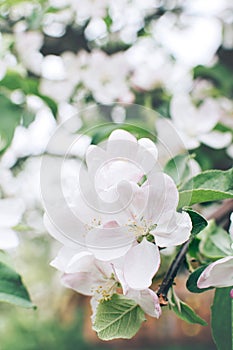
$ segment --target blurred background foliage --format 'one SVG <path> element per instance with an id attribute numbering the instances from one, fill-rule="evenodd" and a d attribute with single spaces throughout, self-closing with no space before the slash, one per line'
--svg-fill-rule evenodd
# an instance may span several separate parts
<path id="1" fill-rule="evenodd" d="M 134 103 L 153 110 L 171 120 L 170 102 L 174 94 L 184 92 L 192 95 L 197 105 L 209 97 L 217 101 L 222 114 L 214 130 L 233 134 L 233 109 L 232 105 L 233 85 L 233 50 L 232 3 L 228 1 L 197 1 L 196 5 L 190 1 L 144 1 L 120 1 L 118 5 L 113 1 L 77 1 L 42 0 L 38 1 L 12 0 L 0 0 L 0 138 L 1 169 L 0 182 L 2 197 L 21 197 L 25 203 L 26 208 L 21 225 L 17 229 L 21 244 L 10 252 L 12 263 L 22 277 L 38 310 L 24 310 L 5 304 L 0 304 L 0 333 L 2 350 L 77 349 L 116 349 L 203 350 L 214 349 L 209 328 L 202 329 L 198 326 L 188 325 L 165 312 L 160 321 L 149 320 L 140 333 L 134 340 L 105 343 L 98 341 L 90 329 L 88 300 L 62 288 L 57 274 L 49 265 L 58 247 L 45 233 L 42 223 L 42 208 L 38 193 L 40 155 L 44 152 L 48 140 L 55 128 L 76 112 L 93 105 L 98 105 L 102 123 L 117 122 L 117 126 L 105 125 L 89 134 L 89 142 L 98 143 L 119 125 L 131 132 L 156 139 L 155 117 L 134 121 L 134 127 L 124 124 L 124 115 L 118 111 L 117 119 L 109 119 L 109 111 L 114 111 L 114 103 Z M 227 169 L 232 165 L 232 152 L 225 148 L 216 150 L 202 143 L 194 150 L 195 158 L 203 170 L 214 168 Z M 187 298 L 203 317 L 207 319 L 212 296 L 211 292 L 199 299 L 189 293 Z M 81 116 L 78 122 L 77 133 L 100 120 Z M 185 297 L 183 274 L 177 284 L 179 293 Z M 202 42 L 207 37 L 211 45 L 205 57 Z M 195 30 L 203 21 L 207 22 L 200 33 Z M 107 105 L 108 113 L 104 114 L 103 104 Z M 144 72 L 149 66 L 149 74 L 145 77 Z M 85 68 L 92 67 L 86 75 Z M 171 32 L 178 33 L 174 38 Z M 204 207 L 208 213 L 208 204 Z M 196 40 L 192 42 L 193 34 Z"/>

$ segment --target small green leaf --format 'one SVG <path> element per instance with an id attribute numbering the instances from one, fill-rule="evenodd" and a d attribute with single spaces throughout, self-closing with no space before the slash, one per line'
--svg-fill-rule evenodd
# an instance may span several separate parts
<path id="1" fill-rule="evenodd" d="M 202 293 L 206 291 L 207 290 L 213 289 L 213 287 L 205 288 L 203 288 L 201 289 L 197 287 L 197 281 L 202 272 L 205 270 L 208 265 L 205 265 L 198 268 L 192 273 L 190 275 L 186 283 L 186 286 L 189 291 L 193 293 Z"/>
<path id="2" fill-rule="evenodd" d="M 14 104 L 8 99 L 5 96 L 1 95 L 0 96 L 1 115 L 0 120 L 0 153 L 2 153 L 10 144 L 12 140 L 14 133 L 15 129 L 20 123 L 22 113 L 22 109 Z"/>
<path id="3" fill-rule="evenodd" d="M 229 234 L 222 228 L 216 225 L 214 221 L 210 221 L 208 225 L 201 233 L 201 241 L 199 247 L 201 254 L 202 254 L 208 258 L 214 259 L 218 259 L 229 255 L 233 255 L 232 242 L 232 241 Z"/>
<path id="4" fill-rule="evenodd" d="M 13 269 L 1 262 L 0 263 L 0 302 L 6 302 L 19 306 L 27 308 L 34 308 L 34 306 L 31 301 L 28 293 L 21 279 L 21 278 Z"/>
<path id="5" fill-rule="evenodd" d="M 167 164 L 165 165 L 164 172 L 170 176 L 173 179 L 177 186 L 178 186 L 188 178 L 190 174 L 190 169 L 188 165 L 188 161 L 190 157 L 189 154 L 181 154 L 169 160 Z"/>
<path id="6" fill-rule="evenodd" d="M 110 300 L 100 303 L 97 308 L 97 313 L 95 319 L 94 325 L 94 329 L 97 333 L 100 339 L 105 340 L 111 340 L 117 338 L 121 338 L 130 339 L 136 334 L 145 318 L 144 312 L 142 310 L 134 301 L 126 298 L 120 295 L 114 294 Z"/>
<path id="7" fill-rule="evenodd" d="M 191 209 L 184 209 L 189 215 L 191 219 L 192 223 L 192 230 L 191 232 L 193 236 L 197 235 L 200 232 L 205 228 L 208 224 L 207 220 L 201 215 L 197 212 Z"/>
<path id="8" fill-rule="evenodd" d="M 84 124 L 84 127 L 79 130 L 79 132 L 84 133 L 91 137 L 92 137 L 92 144 L 97 144 L 107 139 L 112 132 L 117 129 L 122 129 L 131 133 L 138 139 L 139 138 L 149 138 L 153 141 L 155 142 L 156 140 L 156 136 L 148 131 L 137 121 L 130 120 L 130 122 L 135 124 L 119 123 L 107 123 L 99 124 L 99 121 L 93 128 L 89 129 L 88 130 Z"/>
<path id="9" fill-rule="evenodd" d="M 170 305 L 172 309 L 176 314 L 179 318 L 189 323 L 194 324 L 199 324 L 203 326 L 205 326 L 207 325 L 206 321 L 196 314 L 194 310 L 189 306 L 178 298 L 173 289 L 172 288 L 172 293 L 170 299 Z"/>
<path id="10" fill-rule="evenodd" d="M 233 198 L 233 168 L 226 171 L 218 170 L 211 170 L 203 172 L 197 175 L 185 183 L 179 190 L 180 194 L 179 203 L 178 207 L 181 208 L 186 205 L 192 205 L 196 203 L 202 203 L 204 202 L 221 200 L 229 198 Z"/>
<path id="11" fill-rule="evenodd" d="M 230 296 L 231 287 L 227 288 L 216 288 L 213 304 L 211 308 L 212 313 L 211 316 L 211 323 L 213 338 L 217 346 L 218 350 L 232 350 L 233 345 L 232 338 L 233 314 L 233 300 Z"/>

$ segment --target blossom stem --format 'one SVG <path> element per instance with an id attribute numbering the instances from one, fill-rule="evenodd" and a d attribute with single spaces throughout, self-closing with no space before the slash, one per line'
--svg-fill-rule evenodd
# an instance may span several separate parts
<path id="1" fill-rule="evenodd" d="M 175 278 L 179 269 L 185 258 L 189 246 L 190 240 L 188 240 L 188 241 L 184 243 L 178 252 L 167 272 L 157 292 L 161 306 L 166 306 L 168 303 L 167 295 L 169 290 L 172 285 Z"/>
<path id="2" fill-rule="evenodd" d="M 188 241 L 183 244 L 172 262 L 159 288 L 157 292 L 160 301 L 160 305 L 163 306 L 167 305 L 168 303 L 167 295 L 170 288 L 171 287 L 176 276 L 178 271 L 184 260 L 190 243 L 193 237 L 191 237 Z M 213 219 L 217 222 L 215 223 L 225 226 L 226 222 L 225 223 L 226 218 L 229 218 L 229 214 L 232 212 L 233 204 L 233 200 L 231 199 L 225 201 L 223 206 L 213 213 L 206 219 L 210 220 Z"/>

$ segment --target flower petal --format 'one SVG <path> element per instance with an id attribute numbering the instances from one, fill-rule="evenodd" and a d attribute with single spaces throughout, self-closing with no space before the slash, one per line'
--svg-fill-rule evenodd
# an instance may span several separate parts
<path id="1" fill-rule="evenodd" d="M 162 312 L 157 294 L 155 292 L 148 288 L 149 289 L 142 290 L 140 291 L 131 289 L 127 292 L 126 296 L 133 300 L 142 308 L 145 313 L 152 317 L 159 318 Z"/>
<path id="2" fill-rule="evenodd" d="M 190 218 L 188 214 L 184 212 L 180 213 L 167 213 L 167 218 L 164 217 L 162 218 L 167 220 L 163 222 L 159 222 L 157 227 L 153 232 L 156 244 L 160 247 L 167 247 L 179 245 L 187 241 L 191 233 L 192 223 Z"/>
<path id="3" fill-rule="evenodd" d="M 132 245 L 132 244 L 135 239 L 134 233 L 130 233 L 126 227 L 114 227 L 112 228 L 96 228 L 89 231 L 86 236 L 86 244 L 89 251 L 93 253 L 96 258 L 97 259 L 105 261 L 110 261 L 118 258 L 125 255 Z"/>
<path id="4" fill-rule="evenodd" d="M 44 214 L 44 223 L 45 227 L 50 234 L 56 239 L 62 243 L 67 246 L 75 249 L 80 246 L 84 244 L 85 227 L 76 216 L 72 212 L 69 207 L 65 208 L 54 207 L 54 209 L 49 211 L 50 215 Z"/>
<path id="5" fill-rule="evenodd" d="M 146 182 L 142 187 L 143 190 L 147 190 L 147 186 L 149 190 L 149 195 L 145 209 L 144 213 L 144 217 L 147 221 L 151 221 L 153 223 L 158 223 L 161 217 L 166 216 L 166 212 L 173 210 L 175 211 L 178 204 L 178 191 L 176 186 L 173 180 L 168 175 L 161 173 L 156 172 L 149 174 L 148 179 L 149 187 Z"/>
<path id="6" fill-rule="evenodd" d="M 13 227 L 17 225 L 20 221 L 25 208 L 24 202 L 20 199 L 12 198 L 6 198 L 4 199 L 0 199 L 0 226 L 3 227 Z"/>
<path id="7" fill-rule="evenodd" d="M 153 276 L 154 276 L 158 269 L 160 264 L 160 256 L 158 248 L 155 244 L 149 243 L 145 237 L 141 242 L 130 249 L 125 258 L 124 269 L 124 273 L 125 279 L 130 288 L 141 290 L 148 288 L 151 285 Z"/>
<path id="8" fill-rule="evenodd" d="M 207 288 L 211 286 L 214 287 L 224 287 L 233 286 L 233 256 L 227 256 L 229 257 L 222 258 L 211 264 L 203 271 L 199 278 L 197 282 L 197 286 L 200 288 Z"/>
<path id="9" fill-rule="evenodd" d="M 88 272 L 80 272 L 76 273 L 66 273 L 62 276 L 61 280 L 63 285 L 74 290 L 79 293 L 90 296 L 93 295 L 95 286 L 99 286 L 103 283 L 105 282 L 104 278 L 99 274 Z"/>
<path id="10" fill-rule="evenodd" d="M 219 149 L 227 147 L 231 142 L 232 138 L 232 134 L 229 132 L 225 132 L 213 131 L 206 134 L 200 135 L 199 138 L 200 141 L 210 147 L 215 149 Z"/>
<path id="11" fill-rule="evenodd" d="M 120 157 L 125 158 L 129 160 L 135 161 L 137 153 L 138 146 L 136 138 L 131 134 L 128 132 L 124 130 L 119 129 L 112 132 L 108 139 L 107 148 L 107 152 L 110 158 Z"/>
<path id="12" fill-rule="evenodd" d="M 107 153 L 101 147 L 94 145 L 90 145 L 87 150 L 86 153 L 86 161 L 89 173 L 95 173 L 100 166 L 106 161 L 107 161 L 108 157 Z"/>
<path id="13" fill-rule="evenodd" d="M 139 144 L 136 162 L 141 165 L 142 169 L 144 170 L 144 174 L 148 174 L 148 172 L 152 170 L 155 165 L 158 158 L 158 151 L 156 145 L 150 139 L 146 138 L 142 138 L 138 140 L 138 146 Z"/>

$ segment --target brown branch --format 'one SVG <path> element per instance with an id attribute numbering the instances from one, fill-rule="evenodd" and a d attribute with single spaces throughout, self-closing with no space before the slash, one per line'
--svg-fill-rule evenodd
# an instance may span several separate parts
<path id="1" fill-rule="evenodd" d="M 189 240 L 182 245 L 176 256 L 172 262 L 159 288 L 157 292 L 158 298 L 159 296 L 160 305 L 163 306 L 167 305 L 168 303 L 167 295 L 169 290 L 172 285 L 180 267 L 184 261 L 190 243 L 192 239 L 191 237 Z M 225 218 L 229 219 L 229 215 L 233 210 L 233 200 L 231 199 L 225 201 L 221 208 L 220 208 L 208 217 L 208 220 L 214 219 L 215 220 L 218 225 L 222 223 L 227 219 Z"/>

